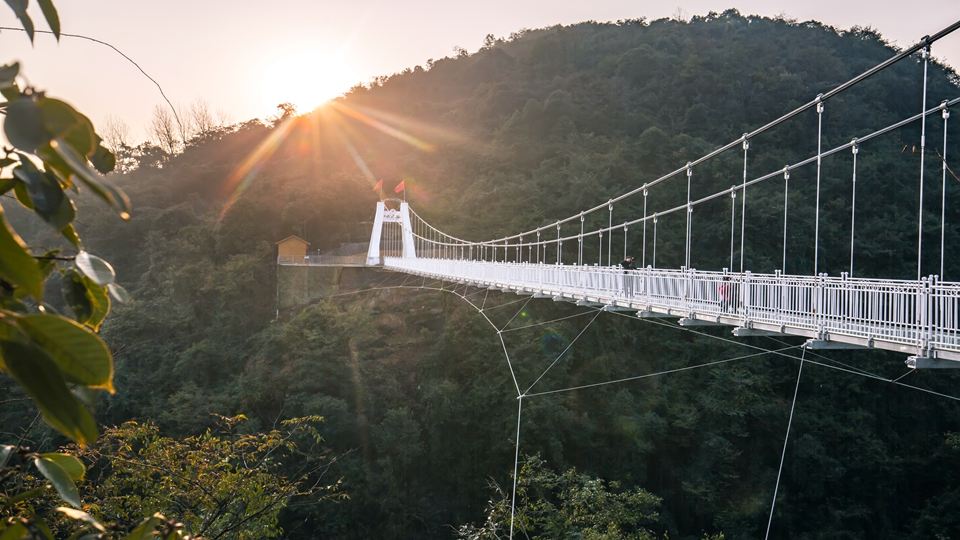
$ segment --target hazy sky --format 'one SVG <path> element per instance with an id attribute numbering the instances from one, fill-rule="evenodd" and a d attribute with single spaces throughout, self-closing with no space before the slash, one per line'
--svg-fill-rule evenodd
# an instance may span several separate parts
<path id="1" fill-rule="evenodd" d="M 456 45 L 475 52 L 487 33 L 503 38 L 515 30 L 591 20 L 603 21 L 643 17 L 651 19 L 673 16 L 681 9 L 685 17 L 735 7 L 745 14 L 781 15 L 802 20 L 815 19 L 844 29 L 856 25 L 874 27 L 897 44 L 907 45 L 960 19 L 960 0 L 929 0 L 921 2 L 809 0 L 803 1 L 724 0 L 654 1 L 594 0 L 537 2 L 516 0 L 486 0 L 479 2 L 328 0 L 274 0 L 267 2 L 244 0 L 168 0 L 149 2 L 141 0 L 59 0 L 63 31 L 89 35 L 110 42 L 128 54 L 159 81 L 175 104 L 184 107 L 201 98 L 232 121 L 269 116 L 280 101 L 293 101 L 303 111 L 348 89 L 351 85 L 451 54 Z M 99 124 L 111 115 L 125 120 L 135 141 L 143 138 L 153 107 L 161 102 L 155 87 L 115 52 L 93 43 L 65 37 L 59 45 L 49 36 L 41 35 L 32 49 L 23 33 L 1 31 L 0 62 L 20 60 L 30 83 L 70 100 Z M 959 32 L 933 46 L 934 55 L 960 67 L 960 36 Z M 18 26 L 6 6 L 0 6 L 0 26 Z"/>

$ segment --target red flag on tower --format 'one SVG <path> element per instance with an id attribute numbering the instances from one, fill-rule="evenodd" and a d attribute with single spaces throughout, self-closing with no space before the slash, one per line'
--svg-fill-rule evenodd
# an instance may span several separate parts
<path id="1" fill-rule="evenodd" d="M 405 192 L 405 180 L 402 180 L 394 189 L 395 194 L 396 193 Z"/>
<path id="2" fill-rule="evenodd" d="M 377 181 L 377 182 L 373 188 L 373 191 L 382 192 L 383 186 L 383 180 L 381 179 Z"/>

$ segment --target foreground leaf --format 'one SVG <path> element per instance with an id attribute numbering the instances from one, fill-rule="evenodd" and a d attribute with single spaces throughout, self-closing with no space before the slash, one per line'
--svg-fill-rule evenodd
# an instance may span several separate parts
<path id="1" fill-rule="evenodd" d="M 127 303 L 131 301 L 132 297 L 128 291 L 123 287 L 115 283 L 111 283 L 108 287 L 109 294 L 116 300 L 121 303 Z"/>
<path id="2" fill-rule="evenodd" d="M 29 538 L 29 532 L 25 526 L 19 523 L 16 523 L 0 531 L 0 540 L 21 540 L 24 538 Z"/>
<path id="3" fill-rule="evenodd" d="M 16 199 L 25 207 L 32 210 L 33 206 L 32 200 L 30 198 L 29 193 L 27 187 L 25 183 L 21 181 L 15 181 L 14 188 Z"/>
<path id="4" fill-rule="evenodd" d="M 29 345 L 12 341 L 2 341 L 0 346 L 6 370 L 35 401 L 45 421 L 67 437 L 82 445 L 91 444 L 97 437 L 97 430 L 95 422 L 91 414 L 69 390 L 59 369 L 44 351 Z"/>
<path id="5" fill-rule="evenodd" d="M 53 174 L 38 170 L 27 157 L 21 157 L 21 164 L 13 172 L 14 176 L 26 184 L 28 194 L 34 209 L 39 216 L 60 231 L 73 221 L 76 212 L 74 204 L 64 192 L 57 178 Z"/>
<path id="6" fill-rule="evenodd" d="M 0 470 L 5 466 L 16 447 L 12 445 L 0 445 Z"/>
<path id="7" fill-rule="evenodd" d="M 75 482 L 83 479 L 85 474 L 85 467 L 78 457 L 70 454 L 60 453 L 43 453 L 40 457 L 53 461 L 59 465 L 70 477 Z"/>
<path id="8" fill-rule="evenodd" d="M 149 540 L 154 538 L 154 533 L 157 527 L 164 521 L 164 517 L 160 513 L 155 513 L 154 515 L 144 520 L 132 531 L 128 535 L 124 537 L 124 540 Z"/>
<path id="9" fill-rule="evenodd" d="M 101 338 L 79 324 L 59 315 L 45 314 L 33 314 L 19 318 L 18 323 L 21 329 L 53 359 L 67 381 L 113 392 L 113 363 L 110 351 Z"/>
<path id="10" fill-rule="evenodd" d="M 17 183 L 16 179 L 10 178 L 4 178 L 0 180 L 0 195 L 5 193 L 14 188 Z"/>
<path id="11" fill-rule="evenodd" d="M 4 122 L 4 131 L 11 144 L 20 149 L 32 153 L 52 139 L 44 126 L 42 111 L 33 97 L 19 97 L 8 104 L 6 118 Z"/>
<path id="12" fill-rule="evenodd" d="M 6 220 L 1 206 L 0 208 L 0 278 L 16 286 L 21 287 L 38 300 L 42 298 L 43 286 L 43 275 L 37 262 L 29 252 L 25 243 L 10 226 Z"/>
<path id="13" fill-rule="evenodd" d="M 70 145 L 60 140 L 55 140 L 50 142 L 51 147 L 70 169 L 74 176 L 94 192 L 98 196 L 117 210 L 121 219 L 126 220 L 130 218 L 131 207 L 129 199 L 126 194 L 90 168 L 85 161 Z"/>
<path id="14" fill-rule="evenodd" d="M 109 312 L 111 303 L 110 297 L 115 293 L 108 291 L 108 287 L 115 287 L 114 283 L 106 287 L 97 284 L 76 270 L 70 270 L 63 274 L 61 281 L 61 289 L 64 299 L 75 314 L 74 319 L 97 332 Z"/>
<path id="15" fill-rule="evenodd" d="M 90 320 L 93 313 L 93 303 L 91 298 L 89 297 L 87 288 L 83 280 L 83 276 L 75 270 L 72 270 L 63 275 L 61 282 L 61 291 L 64 299 L 73 312 L 77 321 L 81 323 L 85 323 Z"/>
<path id="16" fill-rule="evenodd" d="M 94 153 L 89 159 L 97 171 L 103 174 L 106 174 L 114 170 L 116 166 L 116 156 L 99 141 L 96 151 Z"/>
<path id="17" fill-rule="evenodd" d="M 56 510 L 62 513 L 69 518 L 80 521 L 84 521 L 99 531 L 104 532 L 106 531 L 105 527 L 101 524 L 91 515 L 80 510 L 64 507 L 57 507 Z"/>
<path id="18" fill-rule="evenodd" d="M 13 62 L 11 64 L 0 66 L 0 88 L 7 87 L 13 85 L 17 76 L 19 73 L 19 62 Z"/>
<path id="19" fill-rule="evenodd" d="M 69 224 L 61 230 L 62 236 L 66 239 L 75 247 L 79 248 L 81 245 L 81 241 L 79 237 L 73 224 Z"/>
<path id="20" fill-rule="evenodd" d="M 32 43 L 34 39 L 35 29 L 33 22 L 27 12 L 28 0 L 5 0 L 8 6 L 11 8 L 23 27 Z"/>
<path id="21" fill-rule="evenodd" d="M 87 288 L 88 294 L 92 301 L 93 309 L 91 316 L 86 325 L 95 331 L 99 331 L 101 325 L 109 313 L 111 305 L 110 294 L 107 287 L 114 287 L 112 283 L 106 287 L 98 285 L 88 278 L 85 277 L 83 281 Z"/>
<path id="22" fill-rule="evenodd" d="M 61 27 L 58 13 L 52 1 L 53 0 L 37 0 L 46 21 L 48 25 L 55 37 L 59 40 L 60 38 Z"/>
<path id="23" fill-rule="evenodd" d="M 79 112 L 66 102 L 58 99 L 44 97 L 37 102 L 42 114 L 44 126 L 51 139 L 55 139 L 61 144 L 66 143 L 84 158 L 89 158 L 95 152 L 97 145 L 97 137 L 92 122 L 84 115 Z"/>
<path id="24" fill-rule="evenodd" d="M 77 509 L 81 506 L 79 493 L 73 480 L 69 474 L 56 462 L 52 460 L 41 456 L 34 459 L 34 465 L 45 478 L 50 481 L 53 486 L 63 500 Z"/>
<path id="25" fill-rule="evenodd" d="M 85 275 L 99 285 L 105 286 L 111 283 L 115 280 L 115 272 L 112 266 L 106 261 L 85 251 L 81 251 L 76 255 L 75 262 L 76 267 Z"/>

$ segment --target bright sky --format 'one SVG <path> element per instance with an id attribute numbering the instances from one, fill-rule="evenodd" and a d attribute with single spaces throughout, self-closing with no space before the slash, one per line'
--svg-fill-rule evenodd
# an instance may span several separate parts
<path id="1" fill-rule="evenodd" d="M 64 32 L 84 34 L 115 44 L 161 83 L 175 105 L 186 106 L 201 98 L 232 122 L 271 115 L 279 101 L 292 101 L 303 112 L 361 82 L 452 54 L 456 45 L 475 52 L 487 33 L 503 38 L 515 30 L 591 20 L 603 21 L 643 17 L 653 19 L 677 15 L 679 9 L 686 17 L 735 7 L 745 14 L 782 15 L 802 20 L 815 19 L 837 27 L 872 26 L 898 45 L 909 45 L 960 18 L 960 3 L 956 0 L 928 0 L 924 2 L 805 0 L 687 0 L 680 2 L 641 0 L 555 0 L 551 2 L 515 0 L 488 0 L 468 3 L 419 0 L 274 0 L 267 2 L 228 0 L 166 0 L 159 2 L 122 0 L 58 1 Z M 67 98 L 99 124 L 109 116 L 121 118 L 130 126 L 132 139 L 142 139 L 154 105 L 162 103 L 156 88 L 119 55 L 104 46 L 65 37 L 59 46 L 50 36 L 39 36 L 33 49 L 23 33 L 0 31 L 0 64 L 15 59 L 23 62 L 24 72 L 31 84 Z M 959 32 L 933 46 L 934 55 L 960 67 L 960 36 Z M 19 26 L 5 5 L 0 7 L 0 26 Z M 43 20 L 33 1 L 36 20 Z"/>

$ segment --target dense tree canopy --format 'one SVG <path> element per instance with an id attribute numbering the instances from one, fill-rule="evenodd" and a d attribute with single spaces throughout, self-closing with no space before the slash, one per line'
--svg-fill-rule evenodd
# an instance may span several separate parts
<path id="1" fill-rule="evenodd" d="M 135 418 L 155 423 L 158 437 L 200 437 L 219 414 L 248 416 L 247 430 L 269 431 L 280 418 L 323 414 L 320 432 L 340 458 L 331 470 L 350 498 L 336 503 L 288 505 L 277 518 L 287 537 L 401 538 L 455 536 L 461 524 L 500 524 L 502 508 L 487 522 L 488 478 L 509 486 L 517 406 L 500 348 L 488 326 L 454 296 L 400 289 L 334 297 L 302 307 L 277 306 L 278 283 L 312 290 L 337 281 L 343 290 L 403 280 L 369 270 L 293 277 L 275 269 L 272 242 L 295 232 L 321 250 L 366 238 L 376 195 L 371 189 L 377 178 L 407 182 L 409 199 L 422 216 L 453 234 L 477 239 L 549 222 L 656 178 L 895 54 L 871 29 L 838 30 L 816 23 L 742 16 L 730 11 L 691 19 L 579 24 L 518 32 L 507 39 L 489 39 L 484 48 L 378 80 L 313 113 L 206 130 L 175 153 L 153 146 L 116 148 L 125 171 L 112 176 L 133 200 L 135 219 L 121 228 L 107 215 L 86 215 L 78 226 L 91 249 L 112 261 L 135 300 L 115 308 L 102 333 L 115 352 L 117 394 L 99 399 L 98 420 L 111 426 Z M 761 357 L 705 370 L 531 400 L 525 405 L 521 452 L 544 459 L 529 474 L 569 490 L 525 492 L 539 530 L 604 531 L 611 538 L 667 533 L 674 539 L 722 532 L 730 538 L 759 537 L 765 527 L 797 364 L 787 358 Z M 946 538 L 957 529 L 959 412 L 956 402 L 825 368 L 805 370 L 773 530 L 783 537 Z M 862 195 L 857 261 L 864 275 L 911 276 L 915 254 L 919 130 L 910 125 L 861 150 Z M 743 354 L 738 345 L 613 315 L 602 315 L 542 383 L 547 388 L 594 382 Z M 920 111 L 920 64 L 911 57 L 828 104 L 824 144 L 837 144 Z M 824 161 L 822 267 L 831 274 L 846 270 L 849 204 L 849 154 Z M 579 317 L 511 333 L 507 341 L 521 378 L 532 380 L 590 320 Z M 778 169 L 816 149 L 816 115 L 801 115 L 754 142 L 749 167 L 757 173 Z M 766 241 L 768 228 L 780 226 L 782 182 L 751 192 L 746 265 L 763 272 L 779 267 L 780 243 Z M 797 272 L 812 271 L 812 170 L 802 168 L 791 180 L 792 215 L 787 266 Z M 729 239 L 728 206 L 699 211 L 694 227 L 696 267 L 722 268 Z M 736 153 L 698 172 L 697 194 L 704 195 L 739 181 L 742 163 Z M 902 374 L 902 357 L 895 354 L 831 352 L 828 358 L 890 377 Z M 610 500 L 610 520 L 579 523 L 561 492 Z M 932 64 L 929 103 L 960 95 L 955 72 Z M 8 212 L 22 234 L 46 246 L 58 242 L 45 224 L 11 208 Z M 576 307 L 534 300 L 521 316 L 531 324 L 574 314 Z M 682 228 L 663 225 L 659 257 L 669 266 L 683 259 Z M 956 376 L 927 372 L 908 375 L 912 384 L 955 394 Z M 27 402 L 14 402 L 0 410 L 0 423 L 13 429 L 27 418 Z M 947 246 L 960 246 L 960 212 L 948 207 Z M 650 203 L 664 209 L 684 191 L 670 182 Z M 489 314 L 503 325 L 520 306 L 490 309 Z M 960 259 L 950 253 L 946 277 L 960 276 Z M 949 155 L 960 155 L 960 131 L 952 127 Z M 491 292 L 487 301 L 494 307 L 514 299 Z M 751 338 L 759 347 L 784 347 L 765 338 Z M 635 216 L 639 200 L 616 209 Z M 934 268 L 940 253 L 930 249 L 928 267 Z"/>

